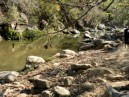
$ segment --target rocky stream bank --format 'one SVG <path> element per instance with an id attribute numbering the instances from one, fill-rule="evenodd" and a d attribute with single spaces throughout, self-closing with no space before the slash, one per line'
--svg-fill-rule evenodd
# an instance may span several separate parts
<path id="1" fill-rule="evenodd" d="M 13 71 L 4 71 L 0 72 L 0 95 L 3 97 L 129 97 L 128 91 L 129 89 L 129 62 L 128 58 L 129 58 L 128 48 L 125 48 L 123 44 L 121 39 L 122 37 L 122 33 L 116 33 L 116 31 L 111 33 L 107 33 L 102 36 L 97 37 L 93 37 L 92 35 L 93 34 L 86 31 L 84 34 L 84 39 L 79 45 L 78 51 L 74 51 L 72 50 L 66 49 L 58 53 L 51 57 L 51 59 L 46 61 L 42 58 L 37 56 L 28 56 L 26 59 L 26 64 L 27 64 L 24 70 L 19 72 Z"/>

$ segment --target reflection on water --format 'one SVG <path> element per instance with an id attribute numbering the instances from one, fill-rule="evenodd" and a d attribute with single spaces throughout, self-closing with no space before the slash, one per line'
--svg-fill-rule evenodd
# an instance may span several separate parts
<path id="1" fill-rule="evenodd" d="M 4 41 L 0 42 L 0 71 L 3 70 L 20 70 L 24 67 L 26 59 L 26 57 L 30 55 L 39 56 L 45 59 L 49 58 L 50 57 L 58 52 L 63 49 L 74 49 L 74 51 L 77 47 L 77 44 L 79 40 L 79 38 L 74 38 L 70 36 L 67 36 L 59 35 L 57 36 L 51 36 L 51 39 L 48 39 L 48 37 L 44 37 L 41 39 L 33 41 L 29 42 L 31 41 L 19 41 L 21 42 L 15 41 Z M 44 47 L 46 43 L 50 42 L 48 43 L 50 43 L 52 47 L 48 47 L 48 49 L 45 49 Z"/>

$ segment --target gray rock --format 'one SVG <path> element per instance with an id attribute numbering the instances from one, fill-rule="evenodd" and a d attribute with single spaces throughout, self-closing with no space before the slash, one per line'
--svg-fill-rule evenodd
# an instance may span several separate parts
<path id="1" fill-rule="evenodd" d="M 42 64 L 46 61 L 42 58 L 37 56 L 28 56 L 26 59 L 26 64 L 30 64 L 28 65 L 35 64 Z"/>
<path id="2" fill-rule="evenodd" d="M 0 35 L 0 41 L 4 40 L 3 39 L 2 35 L 1 37 Z"/>
<path id="3" fill-rule="evenodd" d="M 16 80 L 16 76 L 12 74 L 8 74 L 5 79 L 7 83 L 8 82 L 12 82 Z"/>
<path id="4" fill-rule="evenodd" d="M 41 93 L 41 97 L 54 97 L 54 94 L 50 91 L 46 90 Z"/>
<path id="5" fill-rule="evenodd" d="M 97 28 L 100 30 L 102 30 L 106 28 L 107 27 L 103 24 L 99 24 Z"/>
<path id="6" fill-rule="evenodd" d="M 115 89 L 111 86 L 109 84 L 105 83 L 105 85 L 107 89 L 106 93 L 107 91 L 107 93 L 104 94 L 103 97 L 129 97 L 129 94 L 120 92 Z"/>
<path id="7" fill-rule="evenodd" d="M 74 57 L 74 56 L 78 54 L 75 52 L 75 51 L 67 49 L 66 49 L 62 51 L 61 52 L 56 54 L 55 57 L 65 58 L 66 57 Z"/>
<path id="8" fill-rule="evenodd" d="M 21 32 L 25 31 L 27 27 L 28 23 L 28 19 L 26 15 L 24 13 L 20 13 L 18 19 L 19 17 L 19 20 L 15 20 L 11 21 L 11 27 L 19 32 L 20 32 L 20 33 L 22 37 L 22 33 Z M 21 26 L 21 24 L 22 24 L 22 25 Z"/>
<path id="9" fill-rule="evenodd" d="M 92 32 L 96 32 L 96 30 L 95 29 L 91 29 L 90 27 L 89 31 Z"/>
<path id="10" fill-rule="evenodd" d="M 113 74 L 113 70 L 112 72 L 109 68 L 99 67 L 97 68 L 92 68 L 87 71 L 87 73 L 88 75 L 86 76 L 91 77 L 104 76 L 106 74 Z"/>
<path id="11" fill-rule="evenodd" d="M 71 56 L 67 54 L 63 54 L 61 53 L 59 57 L 62 58 L 70 57 Z"/>
<path id="12" fill-rule="evenodd" d="M 84 90 L 90 90 L 94 89 L 94 85 L 93 84 L 89 82 L 86 82 L 82 84 L 81 88 Z"/>
<path id="13" fill-rule="evenodd" d="M 28 80 L 32 83 L 33 83 L 34 87 L 42 89 L 48 89 L 50 86 L 50 82 L 47 80 L 42 79 L 38 78 L 37 80 L 37 78 L 33 79 L 33 78 Z"/>
<path id="14" fill-rule="evenodd" d="M 107 75 L 107 79 L 112 81 L 113 80 L 120 80 L 124 79 L 124 76 L 120 75 L 116 75 L 111 74 Z"/>
<path id="15" fill-rule="evenodd" d="M 88 43 L 86 43 L 81 45 L 78 50 L 80 51 L 84 50 L 88 50 L 94 47 L 94 43 L 92 42 Z"/>
<path id="16" fill-rule="evenodd" d="M 90 33 L 89 31 L 85 31 L 84 34 L 84 36 L 82 37 L 87 38 L 93 38 Z"/>
<path id="17" fill-rule="evenodd" d="M 127 76 L 129 73 L 129 66 L 128 65 L 124 67 L 123 66 L 122 71 L 126 72 Z"/>
<path id="18" fill-rule="evenodd" d="M 57 86 L 53 88 L 55 89 L 54 90 L 56 94 L 60 97 L 65 97 L 63 96 L 67 97 L 70 97 L 70 91 L 63 87 Z"/>
<path id="19" fill-rule="evenodd" d="M 125 87 L 129 85 L 129 81 L 120 81 L 116 82 L 113 82 L 109 84 L 114 88 L 120 89 L 120 87 Z"/>
<path id="20" fill-rule="evenodd" d="M 100 83 L 106 82 L 108 81 L 102 78 L 97 78 L 95 81 L 95 82 Z"/>
<path id="21" fill-rule="evenodd" d="M 77 53 L 75 51 L 67 49 L 64 50 L 59 53 L 64 54 L 75 56 Z"/>
<path id="22" fill-rule="evenodd" d="M 1 81 L 12 82 L 19 76 L 19 73 L 15 71 L 4 71 L 0 72 L 0 79 Z"/>
<path id="23" fill-rule="evenodd" d="M 80 31 L 76 29 L 73 29 L 74 34 L 80 34 Z"/>
<path id="24" fill-rule="evenodd" d="M 92 66 L 91 64 L 73 64 L 72 66 L 71 64 L 71 69 L 74 70 L 86 70 L 93 67 Z"/>
<path id="25" fill-rule="evenodd" d="M 106 44 L 103 49 L 105 51 L 113 51 L 115 48 L 108 44 Z"/>
<path id="26" fill-rule="evenodd" d="M 97 39 L 93 40 L 93 42 L 96 47 L 102 44 L 103 42 L 103 40 L 101 39 Z"/>
<path id="27" fill-rule="evenodd" d="M 98 44 L 97 49 L 103 49 L 105 45 L 110 45 L 112 47 L 116 47 L 118 44 L 113 41 L 103 41 L 99 46 Z"/>
<path id="28" fill-rule="evenodd" d="M 72 83 L 74 79 L 72 76 L 67 76 L 69 77 L 64 77 L 63 80 L 64 86 L 68 86 L 72 85 Z"/>
<path id="29" fill-rule="evenodd" d="M 83 42 L 87 43 L 92 42 L 92 39 L 85 39 L 81 42 Z"/>

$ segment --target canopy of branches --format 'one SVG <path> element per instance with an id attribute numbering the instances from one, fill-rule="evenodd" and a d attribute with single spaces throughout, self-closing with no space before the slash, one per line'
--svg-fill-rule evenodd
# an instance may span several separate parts
<path id="1" fill-rule="evenodd" d="M 29 22 L 29 24 L 38 24 L 43 18 L 49 24 L 50 24 L 54 21 L 58 21 L 62 22 L 65 26 L 69 26 L 73 24 L 82 19 L 86 21 L 86 23 L 90 24 L 95 26 L 101 22 L 104 22 L 105 24 L 112 25 L 116 24 L 114 25 L 124 26 L 128 24 L 129 24 L 129 20 L 128 16 L 129 12 L 129 5 L 128 7 L 129 1 L 127 0 L 0 0 L 0 13 L 1 19 L 0 17 L 0 22 L 9 22 L 13 20 L 18 20 L 19 18 L 19 13 L 23 13 L 27 15 Z"/>

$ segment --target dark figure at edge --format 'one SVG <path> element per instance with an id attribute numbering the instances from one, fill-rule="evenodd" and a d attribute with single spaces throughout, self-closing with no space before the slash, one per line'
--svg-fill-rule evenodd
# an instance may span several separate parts
<path id="1" fill-rule="evenodd" d="M 124 38 L 125 48 L 127 44 L 128 48 L 129 46 L 129 28 L 128 25 L 124 31 Z"/>

